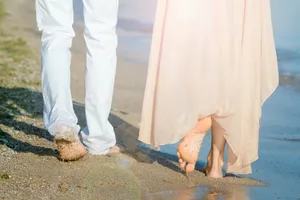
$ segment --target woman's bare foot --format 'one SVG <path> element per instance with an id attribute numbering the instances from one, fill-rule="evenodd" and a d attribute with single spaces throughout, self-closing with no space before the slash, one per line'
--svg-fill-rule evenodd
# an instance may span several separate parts
<path id="1" fill-rule="evenodd" d="M 223 173 L 222 168 L 224 164 L 223 158 L 224 156 L 224 152 L 221 152 L 220 154 L 213 157 L 212 152 L 212 150 L 211 150 L 208 156 L 207 164 L 204 170 L 205 175 L 210 178 L 223 178 Z"/>
<path id="2" fill-rule="evenodd" d="M 195 168 L 196 162 L 197 162 L 200 150 L 205 133 L 200 133 L 193 130 L 186 134 L 186 135 L 182 141 L 178 146 L 177 154 L 179 159 L 179 167 L 183 169 L 188 173 L 192 172 Z"/>
<path id="3" fill-rule="evenodd" d="M 217 168 L 206 168 L 206 172 L 205 173 L 207 177 L 212 178 L 223 178 L 222 166 L 221 168 L 221 166 Z"/>
<path id="4" fill-rule="evenodd" d="M 192 172 L 195 168 L 196 162 L 197 162 L 201 146 L 205 135 L 207 131 L 208 131 L 212 124 L 211 117 L 206 117 L 206 118 L 199 120 L 197 125 L 189 132 L 188 132 L 178 146 L 177 153 L 179 160 L 180 168 L 184 169 L 187 173 L 188 173 Z"/>
<path id="5" fill-rule="evenodd" d="M 222 168 L 224 164 L 224 154 L 226 142 L 226 140 L 224 136 L 224 129 L 214 120 L 213 119 L 212 126 L 212 138 L 211 147 L 207 160 L 207 165 L 205 169 L 205 173 L 207 177 L 214 178 L 223 178 L 223 173 Z"/>

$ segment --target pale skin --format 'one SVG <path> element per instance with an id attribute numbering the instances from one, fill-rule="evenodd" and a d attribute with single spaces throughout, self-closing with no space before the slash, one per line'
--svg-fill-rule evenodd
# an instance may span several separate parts
<path id="1" fill-rule="evenodd" d="M 210 152 L 207 159 L 207 165 L 205 169 L 206 176 L 213 178 L 223 178 L 222 168 L 224 163 L 224 151 L 226 143 L 226 140 L 223 135 L 223 129 L 209 116 L 198 120 L 197 124 L 195 126 L 192 130 L 188 132 L 178 146 L 177 153 L 179 160 L 179 166 L 183 169 L 188 173 L 192 172 L 195 168 L 196 163 L 204 137 L 209 129 L 212 128 L 212 140 Z"/>
<path id="2" fill-rule="evenodd" d="M 56 141 L 56 142 L 60 155 L 61 160 L 66 161 L 72 161 L 77 160 L 83 157 L 88 153 L 84 146 L 78 141 L 70 142 L 71 141 L 61 140 Z M 107 154 L 107 155 L 111 155 L 121 153 L 125 150 L 124 149 L 118 146 L 114 146 L 112 147 L 111 147 Z"/>
<path id="3" fill-rule="evenodd" d="M 106 154 L 113 154 L 120 153 L 124 152 L 124 149 L 120 147 L 115 145 L 116 146 L 111 147 L 108 153 Z"/>
<path id="4" fill-rule="evenodd" d="M 85 147 L 81 143 L 77 137 L 74 137 L 76 134 L 72 129 L 67 126 L 60 126 L 58 132 L 55 137 L 55 142 L 57 146 L 60 156 L 61 160 L 68 161 L 72 161 L 80 159 L 88 153 Z M 116 145 L 112 147 L 111 147 L 108 152 L 107 154 L 109 155 L 123 152 L 125 150 L 124 149 Z"/>

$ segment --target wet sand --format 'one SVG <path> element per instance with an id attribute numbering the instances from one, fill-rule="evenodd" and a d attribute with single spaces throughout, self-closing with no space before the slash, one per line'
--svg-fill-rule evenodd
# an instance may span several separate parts
<path id="1" fill-rule="evenodd" d="M 223 180 L 207 180 L 201 172 L 195 172 L 188 178 L 181 173 L 176 166 L 175 145 L 169 145 L 162 148 L 162 152 L 153 152 L 142 145 L 135 146 L 137 135 L 147 70 L 147 65 L 155 1 L 151 1 L 146 5 L 137 0 L 121 0 L 120 5 L 118 64 L 111 121 L 116 129 L 119 140 L 132 150 L 128 154 L 116 157 L 94 157 L 90 156 L 78 162 L 72 163 L 63 163 L 51 156 L 39 156 L 32 153 L 12 153 L 8 156 L 0 157 L 1 161 L 0 169 L 8 170 L 12 178 L 5 182 L 1 182 L 0 191 L 5 191 L 4 199 L 22 199 L 26 197 L 32 199 L 48 199 L 52 198 L 63 199 L 78 197 L 82 199 L 174 199 L 272 199 L 300 199 L 300 193 L 298 187 L 300 183 L 300 161 L 299 150 L 300 128 L 300 109 L 299 105 L 300 94 L 297 90 L 300 84 L 297 78 L 297 73 L 300 67 L 298 42 L 284 42 L 286 38 L 294 38 L 286 33 L 297 32 L 295 24 L 290 23 L 288 27 L 281 28 L 279 17 L 274 17 L 276 42 L 283 53 L 279 53 L 281 69 L 286 78 L 281 80 L 282 85 L 264 106 L 264 117 L 262 122 L 260 142 L 260 159 L 254 164 L 251 179 L 245 178 L 227 178 Z M 83 113 L 84 71 L 85 60 L 82 33 L 83 27 L 80 15 L 76 15 L 76 22 L 74 26 L 77 34 L 72 50 L 72 89 L 74 101 L 78 102 L 75 107 L 79 117 L 81 126 L 85 125 Z M 39 35 L 36 31 L 35 25 L 33 0 L 16 0 L 8 4 L 10 26 L 15 29 L 16 33 L 27 39 L 32 48 L 39 52 Z M 209 149 L 210 139 L 209 134 L 204 143 L 199 160 L 198 167 L 202 167 Z M 278 12 L 276 16 L 281 14 L 280 9 L 283 3 L 279 0 L 271 0 L 277 5 L 273 10 Z M 290 9 L 295 8 L 299 5 L 297 0 L 290 0 L 285 3 Z M 51 142 L 42 140 L 42 145 L 53 149 L 55 148 Z M 75 2 L 75 10 L 80 13 L 80 5 Z M 284 15 L 288 20 L 289 14 L 295 13 L 291 11 Z M 41 145 L 41 141 L 37 141 L 36 145 Z M 294 59 L 289 58 L 292 54 Z"/>

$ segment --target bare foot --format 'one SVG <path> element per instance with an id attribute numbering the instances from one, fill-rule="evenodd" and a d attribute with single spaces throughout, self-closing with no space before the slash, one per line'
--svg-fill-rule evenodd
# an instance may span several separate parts
<path id="1" fill-rule="evenodd" d="M 223 178 L 223 173 L 222 168 L 224 164 L 224 159 L 223 161 L 224 153 L 225 152 L 216 152 L 214 156 L 213 154 L 213 150 L 211 150 L 208 156 L 207 164 L 204 170 L 205 175 L 210 178 Z"/>
<path id="2" fill-rule="evenodd" d="M 206 173 L 207 175 L 206 176 L 210 178 L 215 178 L 215 179 L 219 178 L 223 178 L 223 173 L 219 171 L 207 171 Z"/>
<path id="3" fill-rule="evenodd" d="M 201 146 L 205 135 L 208 130 L 211 126 L 211 119 L 212 118 L 208 117 L 198 121 L 198 123 L 195 127 L 195 128 L 188 132 L 178 146 L 177 153 L 179 160 L 180 168 L 184 169 L 187 173 L 188 173 L 192 172 L 195 168 L 196 162 L 197 162 Z"/>
<path id="4" fill-rule="evenodd" d="M 182 141 L 178 146 L 177 154 L 179 158 L 180 169 L 181 168 L 183 169 L 188 173 L 192 172 L 195 168 L 196 162 L 197 162 L 200 150 L 205 133 L 201 133 L 195 132 L 193 130 L 187 134 L 186 135 Z"/>
<path id="5" fill-rule="evenodd" d="M 223 175 L 222 168 L 224 164 L 224 153 L 226 144 L 226 140 L 224 136 L 224 130 L 217 122 L 213 120 L 212 127 L 212 134 L 211 147 L 207 160 L 207 165 L 205 169 L 205 173 L 207 177 L 214 178 L 223 178 Z"/>
<path id="6" fill-rule="evenodd" d="M 81 141 L 69 141 L 62 139 L 58 140 L 56 140 L 57 149 L 58 149 L 60 156 L 61 160 L 66 161 L 72 161 L 77 160 L 83 157 L 87 154 L 87 150 L 84 147 L 80 142 Z"/>
<path id="7" fill-rule="evenodd" d="M 61 125 L 63 126 L 58 127 L 55 137 L 55 142 L 60 155 L 61 160 L 66 161 L 72 161 L 77 160 L 81 158 L 87 154 L 87 150 L 85 148 L 80 142 L 78 136 L 78 134 L 71 128 L 67 126 Z"/>
<path id="8" fill-rule="evenodd" d="M 111 147 L 108 153 L 106 154 L 108 155 L 112 155 L 120 153 L 123 153 L 124 152 L 124 148 L 123 148 L 119 146 L 115 145 L 116 146 Z"/>
<path id="9" fill-rule="evenodd" d="M 220 163 L 216 164 L 216 166 L 212 167 L 214 166 L 206 166 L 205 171 L 205 175 L 210 178 L 223 178 L 223 174 L 222 167 L 223 165 L 220 160 Z"/>

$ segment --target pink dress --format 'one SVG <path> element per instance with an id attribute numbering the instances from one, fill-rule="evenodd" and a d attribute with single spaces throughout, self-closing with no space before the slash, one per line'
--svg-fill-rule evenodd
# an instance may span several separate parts
<path id="1" fill-rule="evenodd" d="M 176 143 L 195 125 L 198 119 L 210 115 L 224 130 L 223 134 L 232 150 L 228 152 L 230 156 L 235 156 L 235 163 L 227 169 L 227 172 L 241 174 L 251 173 L 251 163 L 258 159 L 258 139 L 262 105 L 278 86 L 278 67 L 273 35 L 270 7 L 270 0 L 232 0 L 228 1 L 220 0 L 159 0 L 157 10 L 152 41 L 151 51 L 139 138 L 143 142 L 155 146 Z"/>

